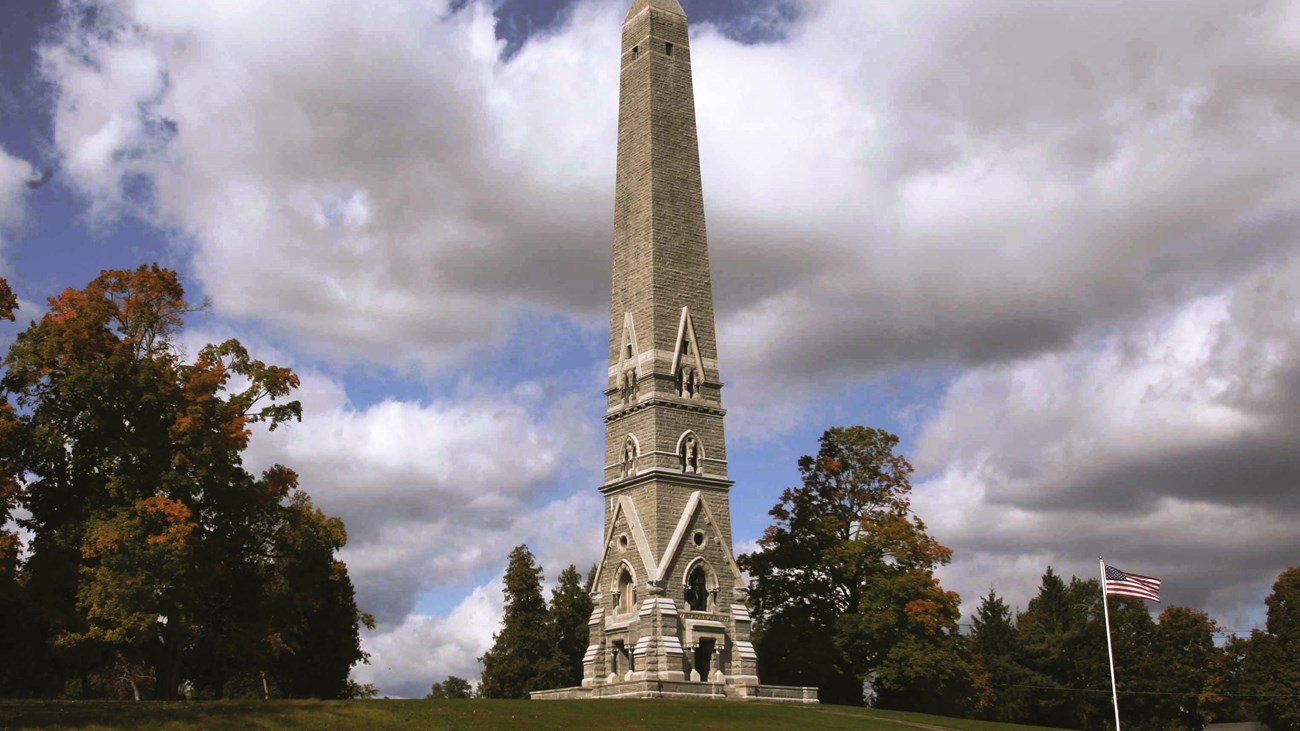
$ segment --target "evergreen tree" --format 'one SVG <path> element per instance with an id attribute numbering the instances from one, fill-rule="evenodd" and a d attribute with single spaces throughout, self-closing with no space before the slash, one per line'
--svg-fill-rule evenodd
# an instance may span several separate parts
<path id="1" fill-rule="evenodd" d="M 973 661 L 987 678 L 988 696 L 979 714 L 983 718 L 1005 722 L 1022 722 L 1029 717 L 1031 698 L 1030 689 L 1024 686 L 1032 685 L 1033 676 L 1018 660 L 1020 654 L 1019 637 L 1012 610 L 991 588 L 989 594 L 983 597 L 974 617 L 972 633 L 968 638 L 967 645 Z"/>
<path id="2" fill-rule="evenodd" d="M 1107 693 L 1110 683 L 1100 581 L 1074 578 L 1067 584 L 1049 567 L 1043 576 L 1039 593 L 1017 618 L 1020 638 L 1021 663 L 1032 673 L 1030 685 L 1038 685 L 1027 722 L 1039 725 L 1087 729 L 1091 731 L 1113 725 L 1113 710 Z M 1120 690 L 1141 690 L 1147 670 L 1147 652 L 1155 626 L 1141 599 L 1110 597 L 1111 636 L 1114 644 L 1117 682 Z M 1136 722 L 1147 716 L 1145 696 L 1121 696 L 1121 718 Z"/>
<path id="3" fill-rule="evenodd" d="M 547 665 L 553 661 L 555 649 L 552 643 L 550 618 L 542 592 L 542 569 L 535 564 L 534 558 L 526 545 L 520 545 L 511 551 L 504 577 L 504 611 L 501 630 L 494 635 L 493 646 L 479 660 L 484 665 L 479 693 L 485 698 L 527 698 L 530 691 L 545 689 Z"/>
<path id="4" fill-rule="evenodd" d="M 570 565 L 559 575 L 559 584 L 552 594 L 550 610 L 551 639 L 554 651 L 545 680 L 548 687 L 559 688 L 579 685 L 583 677 L 582 659 L 587 647 L 589 635 L 588 623 L 593 610 L 593 602 L 575 565 Z"/>
<path id="5" fill-rule="evenodd" d="M 951 551 L 927 534 L 924 523 L 910 511 L 910 463 L 894 451 L 899 438 L 882 430 L 857 426 L 830 429 L 821 436 L 818 456 L 805 456 L 798 461 L 803 486 L 786 490 L 770 513 L 775 519 L 754 553 L 739 557 L 740 566 L 752 576 L 750 595 L 762 678 L 777 684 L 816 684 L 825 702 L 861 704 L 863 682 L 873 679 L 884 702 L 903 707 L 921 704 L 933 710 L 938 702 L 962 699 L 969 692 L 970 670 L 959 651 L 957 629 L 959 599 L 955 593 L 944 591 L 932 574 L 935 568 L 950 561 Z"/>

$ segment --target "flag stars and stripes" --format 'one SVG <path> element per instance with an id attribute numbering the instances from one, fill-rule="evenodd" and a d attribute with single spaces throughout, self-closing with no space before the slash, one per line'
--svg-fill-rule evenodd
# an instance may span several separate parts
<path id="1" fill-rule="evenodd" d="M 1105 595 L 1110 596 L 1124 596 L 1160 602 L 1160 579 L 1152 577 L 1129 573 L 1109 565 L 1104 565 L 1105 585 Z"/>

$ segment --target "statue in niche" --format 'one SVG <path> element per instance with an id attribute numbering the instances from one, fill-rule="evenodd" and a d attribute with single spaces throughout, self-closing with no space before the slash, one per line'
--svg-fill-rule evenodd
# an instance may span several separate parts
<path id="1" fill-rule="evenodd" d="M 622 470 L 622 476 L 627 477 L 635 473 L 636 469 L 637 450 L 635 441 L 629 436 L 625 443 L 625 448 L 623 453 Z"/>
<path id="2" fill-rule="evenodd" d="M 692 571 L 684 587 L 684 593 L 688 610 L 700 612 L 708 611 L 711 605 L 712 592 L 707 585 L 707 576 L 702 566 L 697 566 Z"/>
<path id="3" fill-rule="evenodd" d="M 696 369 L 690 365 L 682 367 L 678 374 L 677 383 L 679 391 L 679 395 L 685 398 L 694 398 L 699 392 L 700 384 Z"/>
<path id="4" fill-rule="evenodd" d="M 635 369 L 630 369 L 624 372 L 621 387 L 622 400 L 626 404 L 634 400 L 636 393 L 637 377 Z"/>
<path id="5" fill-rule="evenodd" d="M 700 474 L 702 471 L 702 461 L 700 451 L 700 446 L 695 436 L 690 433 L 683 442 L 681 456 L 682 467 L 684 472 L 694 474 Z"/>

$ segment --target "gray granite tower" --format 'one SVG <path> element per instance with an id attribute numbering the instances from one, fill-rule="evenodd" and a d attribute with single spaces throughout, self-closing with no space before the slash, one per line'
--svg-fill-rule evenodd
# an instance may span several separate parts
<path id="1" fill-rule="evenodd" d="M 635 0 L 623 25 L 607 402 L 604 482 L 604 542 L 592 592 L 594 603 L 582 688 L 534 693 L 535 698 L 700 696 L 816 702 L 816 689 L 760 686 L 742 577 L 733 557 L 726 446 L 697 138 L 687 18 L 678 0 Z"/>
<path id="2" fill-rule="evenodd" d="M 726 450 L 695 116 L 687 19 L 677 0 L 636 0 L 623 25 L 611 320 L 606 422 L 605 547 L 593 590 L 597 608 L 584 670 L 586 686 L 626 680 L 713 680 L 742 685 L 759 683 L 741 577 L 732 557 Z"/>

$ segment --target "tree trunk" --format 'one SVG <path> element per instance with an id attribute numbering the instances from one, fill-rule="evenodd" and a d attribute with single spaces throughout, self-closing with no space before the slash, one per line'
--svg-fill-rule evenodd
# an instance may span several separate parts
<path id="1" fill-rule="evenodd" d="M 269 688 L 267 680 L 265 670 L 260 673 L 264 695 L 264 700 L 269 700 Z"/>
<path id="2" fill-rule="evenodd" d="M 164 632 L 164 643 L 157 655 L 159 661 L 155 663 L 155 700 L 176 700 L 180 677 L 181 637 L 180 621 L 175 617 L 168 617 L 167 627 Z"/>

